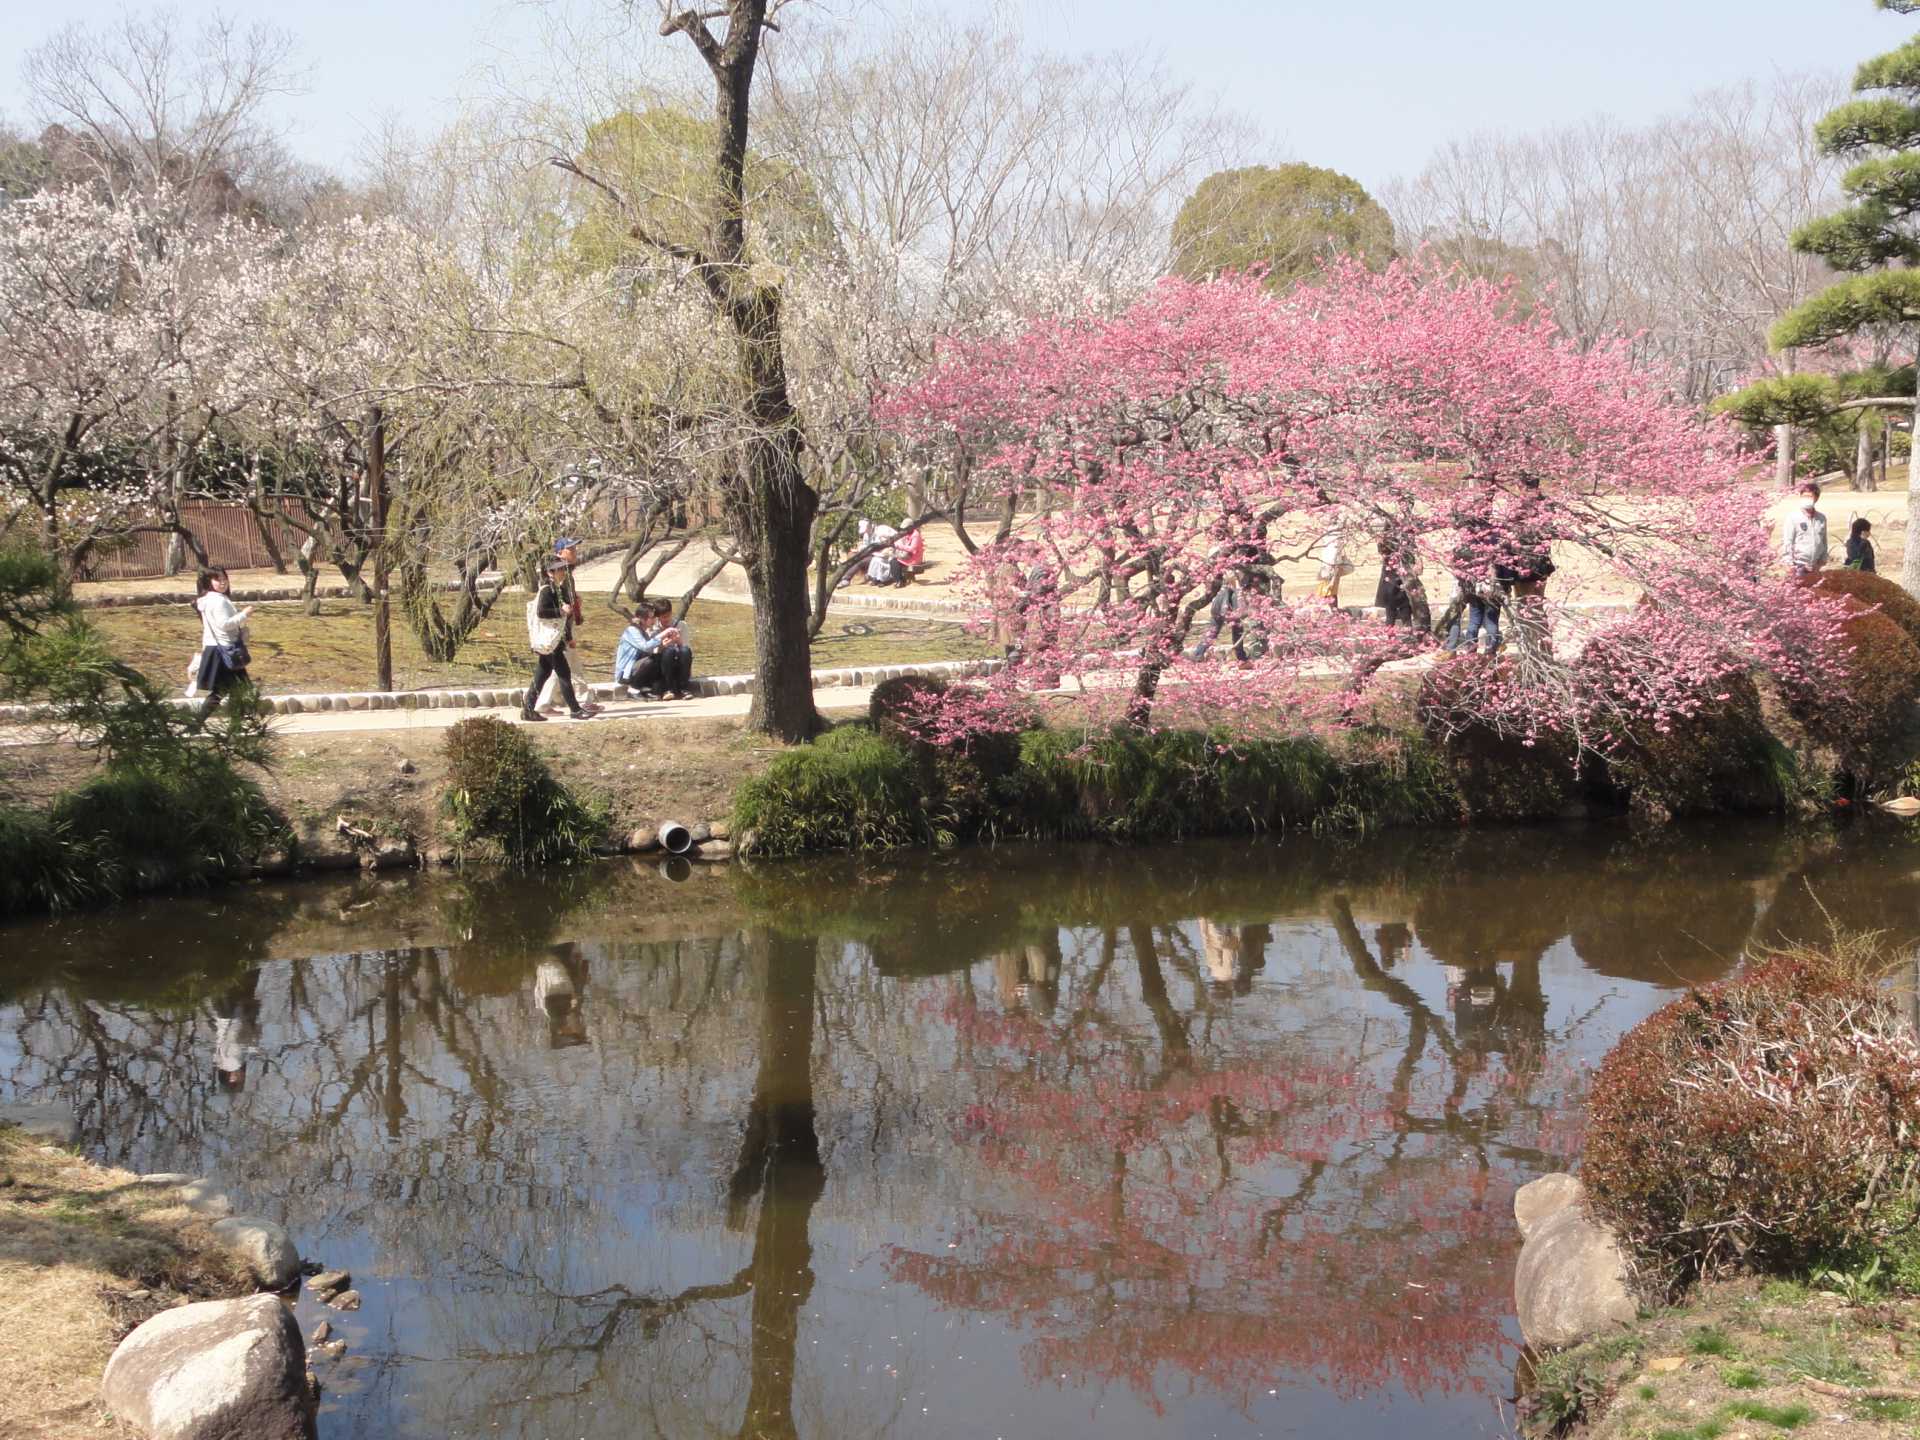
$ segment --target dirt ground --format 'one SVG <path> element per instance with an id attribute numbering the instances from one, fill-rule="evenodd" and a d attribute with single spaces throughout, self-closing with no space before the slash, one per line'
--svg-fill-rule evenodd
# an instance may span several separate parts
<path id="1" fill-rule="evenodd" d="M 110 1440 L 134 1433 L 108 1419 L 96 1401 L 101 1374 L 117 1342 L 147 1317 L 185 1301 L 249 1293 L 254 1288 L 210 1239 L 201 1220 L 173 1201 L 173 1193 L 136 1186 L 130 1173 L 101 1167 L 10 1128 L 0 1127 L 0 1434 L 11 1440 Z"/>
<path id="2" fill-rule="evenodd" d="M 1880 1298 L 1854 1303 L 1795 1282 L 1746 1280 L 1706 1287 L 1687 1304 L 1655 1315 L 1624 1331 L 1547 1360 L 1540 1371 L 1544 1384 L 1585 1397 L 1589 1419 L 1564 1432 L 1582 1440 L 1757 1440 L 1791 1433 L 1798 1440 L 1880 1440 L 1920 1436 L 1920 1300 Z M 1542 1423 L 1528 1433 L 1551 1433 Z"/>
<path id="3" fill-rule="evenodd" d="M 740 719 L 674 721 L 657 726 L 552 724 L 533 728 L 529 736 L 562 782 L 608 800 L 617 832 L 653 825 L 663 817 L 690 822 L 725 818 L 738 782 L 765 769 L 783 747 L 746 732 Z M 271 771 L 255 774 L 270 801 L 290 820 L 308 853 L 328 853 L 341 846 L 335 826 L 339 817 L 383 837 L 409 836 L 425 850 L 445 843 L 438 799 L 445 787 L 444 728 L 291 735 L 282 738 Z M 25 802 L 41 803 L 84 778 L 93 761 L 69 745 L 39 745 L 0 750 L 0 779 Z"/>

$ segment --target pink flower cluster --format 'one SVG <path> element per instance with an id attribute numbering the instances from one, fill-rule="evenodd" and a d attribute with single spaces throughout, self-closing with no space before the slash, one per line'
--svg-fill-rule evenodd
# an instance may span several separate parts
<path id="1" fill-rule="evenodd" d="M 1761 492 L 1742 481 L 1734 435 L 1675 401 L 1663 375 L 1634 364 L 1626 342 L 1581 349 L 1564 341 L 1546 314 L 1518 315 L 1509 289 L 1447 273 L 1415 258 L 1378 273 L 1336 261 L 1315 284 L 1276 298 L 1247 276 L 1199 284 L 1167 279 L 1122 313 L 1039 320 L 1014 337 L 949 341 L 926 374 L 883 399 L 881 419 L 931 456 L 964 449 L 981 481 L 1035 512 L 1010 541 L 981 550 L 969 579 L 978 617 L 1014 655 L 987 691 L 947 704 L 953 732 L 1010 724 L 1020 692 L 1078 681 L 1094 707 L 1143 725 L 1256 715 L 1286 727 L 1340 719 L 1364 700 L 1385 662 L 1432 648 L 1433 638 L 1282 592 L 1274 568 L 1295 561 L 1383 556 L 1422 583 L 1437 613 L 1457 582 L 1506 603 L 1509 653 L 1459 689 L 1480 719 L 1528 733 L 1551 729 L 1600 747 L 1708 704 L 1732 671 L 1763 666 L 1791 683 L 1814 683 L 1836 659 L 1840 610 L 1775 571 Z"/>

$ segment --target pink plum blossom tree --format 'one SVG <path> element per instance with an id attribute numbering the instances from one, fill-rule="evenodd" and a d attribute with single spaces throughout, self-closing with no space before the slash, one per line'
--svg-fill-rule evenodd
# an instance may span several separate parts
<path id="1" fill-rule="evenodd" d="M 1271 724 L 1294 725 L 1352 714 L 1385 663 L 1431 648 L 1432 638 L 1282 593 L 1264 578 L 1341 533 L 1350 552 L 1376 543 L 1433 577 L 1450 571 L 1485 594 L 1505 590 L 1514 641 L 1497 663 L 1458 662 L 1456 712 L 1528 735 L 1550 728 L 1594 748 L 1708 705 L 1731 672 L 1757 664 L 1806 684 L 1833 658 L 1838 615 L 1772 569 L 1763 495 L 1744 484 L 1725 434 L 1673 400 L 1665 376 L 1633 364 L 1627 345 L 1569 345 L 1544 313 L 1517 317 L 1506 287 L 1456 276 L 1416 258 L 1374 274 L 1355 262 L 1333 262 L 1315 285 L 1275 298 L 1250 275 L 1197 284 L 1167 279 L 1119 315 L 1040 320 L 1012 337 L 950 341 L 924 377 L 886 397 L 882 414 L 912 441 L 957 443 L 975 457 L 976 485 L 1052 492 L 1040 514 L 975 558 L 972 581 L 980 615 L 1010 648 L 1010 664 L 952 725 L 1005 724 L 1018 691 L 1074 681 L 1093 709 L 1143 726 L 1261 712 Z M 1246 660 L 1222 663 L 1231 634 L 1213 635 L 1213 602 L 1239 576 L 1233 619 Z"/>

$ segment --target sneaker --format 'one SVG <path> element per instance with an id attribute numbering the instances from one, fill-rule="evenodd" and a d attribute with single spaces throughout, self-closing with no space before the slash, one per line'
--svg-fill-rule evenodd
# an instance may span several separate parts
<path id="1" fill-rule="evenodd" d="M 522 721 L 527 723 L 546 722 L 547 716 L 537 711 L 523 711 L 520 717 Z"/>
<path id="2" fill-rule="evenodd" d="M 597 708 L 592 710 L 584 708 L 578 711 L 570 712 L 569 719 L 576 721 L 589 721 L 598 713 Z"/>
<path id="3" fill-rule="evenodd" d="M 590 702 L 584 702 L 581 707 L 580 713 L 589 716 L 595 715 L 601 712 L 603 707 L 596 703 Z"/>

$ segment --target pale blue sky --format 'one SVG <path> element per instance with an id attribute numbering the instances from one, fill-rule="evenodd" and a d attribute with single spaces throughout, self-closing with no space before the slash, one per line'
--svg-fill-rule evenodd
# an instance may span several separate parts
<path id="1" fill-rule="evenodd" d="M 1605 112 L 1635 122 L 1671 109 L 1697 90 L 1781 71 L 1842 70 L 1902 42 L 1915 27 L 1860 0 L 1612 0 L 1600 5 L 1548 0 L 1107 0 L 946 0 L 947 12 L 1014 9 L 1040 45 L 1072 52 L 1146 45 L 1174 70 L 1250 116 L 1273 138 L 1275 154 L 1346 170 L 1370 187 L 1417 169 L 1435 144 L 1482 129 L 1531 131 Z M 309 70 L 308 91 L 281 106 L 292 148 L 308 158 L 349 170 L 359 149 L 389 115 L 415 131 L 430 131 L 452 114 L 460 98 L 484 90 L 488 66 L 530 64 L 542 52 L 540 7 L 504 0 L 448 0 L 423 4 L 345 0 L 301 6 L 262 0 L 230 0 L 221 6 L 178 0 L 174 8 L 188 20 L 217 7 L 244 19 L 267 18 L 294 29 Z M 110 18 L 123 7 L 101 0 L 18 1 L 0 8 L 0 116 L 27 119 L 19 72 L 22 54 L 65 21 Z M 794 11 L 794 26 L 873 23 L 865 0 L 826 0 Z"/>

